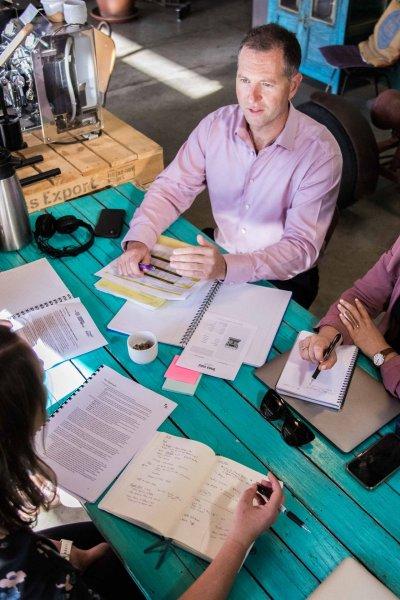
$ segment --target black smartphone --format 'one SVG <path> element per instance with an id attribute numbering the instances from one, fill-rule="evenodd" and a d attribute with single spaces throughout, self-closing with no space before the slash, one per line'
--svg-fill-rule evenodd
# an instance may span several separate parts
<path id="1" fill-rule="evenodd" d="M 94 232 L 95 236 L 99 237 L 116 238 L 120 236 L 123 225 L 125 214 L 125 210 L 121 209 L 115 209 L 103 208 L 100 213 L 98 220 L 96 224 Z"/>
<path id="2" fill-rule="evenodd" d="M 346 465 L 348 471 L 363 485 L 369 489 L 373 489 L 378 485 L 385 480 L 400 467 L 400 437 L 393 433 L 389 433 L 383 437 L 369 448 L 358 455 Z"/>

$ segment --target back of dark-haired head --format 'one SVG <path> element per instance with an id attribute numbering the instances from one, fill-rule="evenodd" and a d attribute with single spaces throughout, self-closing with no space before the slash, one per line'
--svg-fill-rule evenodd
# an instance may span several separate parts
<path id="1" fill-rule="evenodd" d="M 238 52 L 244 47 L 258 51 L 269 51 L 278 48 L 282 49 L 285 63 L 285 75 L 289 78 L 296 74 L 300 66 L 301 60 L 301 47 L 295 35 L 283 27 L 274 23 L 270 23 L 252 29 L 245 37 L 242 41 Z"/>
<path id="2" fill-rule="evenodd" d="M 7 327 L 0 325 L 0 529 L 9 532 L 17 528 L 26 526 L 31 522 L 35 521 L 38 508 L 48 506 L 49 501 L 31 477 L 32 474 L 49 481 L 55 493 L 55 475 L 37 456 L 35 448 L 35 435 L 39 418 L 45 415 L 46 394 L 39 362 L 32 349 L 18 336 Z"/>

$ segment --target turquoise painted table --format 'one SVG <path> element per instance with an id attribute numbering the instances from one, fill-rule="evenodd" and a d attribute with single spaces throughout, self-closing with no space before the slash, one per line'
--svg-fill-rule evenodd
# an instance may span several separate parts
<path id="1" fill-rule="evenodd" d="M 272 470 L 285 484 L 285 504 L 305 521 L 312 533 L 308 534 L 282 515 L 270 532 L 259 539 L 238 576 L 230 597 L 238 600 L 267 598 L 300 600 L 307 597 L 345 556 L 353 555 L 391 589 L 400 596 L 400 474 L 396 475 L 373 491 L 364 490 L 346 471 L 344 465 L 352 456 L 342 454 L 316 432 L 316 439 L 303 449 L 294 449 L 284 443 L 276 425 L 267 423 L 257 411 L 266 387 L 255 378 L 252 368 L 243 365 L 234 383 L 203 376 L 195 397 L 167 393 L 179 405 L 161 429 L 171 433 L 190 437 L 208 444 L 219 454 L 229 457 L 260 471 Z M 126 348 L 126 337 L 107 330 L 107 324 L 122 304 L 121 300 L 97 291 L 93 285 L 96 271 L 120 253 L 119 240 L 97 238 L 91 250 L 75 258 L 49 260 L 74 295 L 81 298 L 110 345 L 71 361 L 74 367 L 87 377 L 102 363 L 133 377 L 143 385 L 161 393 L 164 372 L 178 349 L 161 344 L 158 359 L 148 366 L 137 366 L 129 360 Z M 206 567 L 203 561 L 179 549 L 170 552 L 160 570 L 154 570 L 158 554 L 144 554 L 143 550 L 155 540 L 154 535 L 98 510 L 94 503 L 86 507 L 92 519 L 114 547 L 135 580 L 148 598 L 174 599 L 178 597 Z M 130 184 L 125 185 L 54 207 L 51 211 L 56 217 L 73 214 L 94 224 L 101 207 L 113 207 L 126 209 L 125 231 L 136 206 L 142 201 L 143 193 Z M 315 317 L 291 301 L 275 340 L 269 358 L 292 347 L 298 330 L 312 327 Z M 0 253 L 0 269 L 5 270 L 39 258 L 36 246 L 32 244 L 17 253 Z M 167 234 L 194 243 L 197 229 L 184 219 L 180 219 L 168 229 Z M 366 360 L 361 359 L 359 364 L 374 373 Z M 394 428 L 388 425 L 379 435 Z M 363 446 L 373 442 L 371 437 Z"/>

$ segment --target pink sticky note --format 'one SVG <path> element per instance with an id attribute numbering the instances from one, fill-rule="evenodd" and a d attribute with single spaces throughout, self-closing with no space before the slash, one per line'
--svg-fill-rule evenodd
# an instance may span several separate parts
<path id="1" fill-rule="evenodd" d="M 179 355 L 175 355 L 172 362 L 165 373 L 164 377 L 178 381 L 190 384 L 195 384 L 199 378 L 201 374 L 199 372 L 176 365 Z"/>

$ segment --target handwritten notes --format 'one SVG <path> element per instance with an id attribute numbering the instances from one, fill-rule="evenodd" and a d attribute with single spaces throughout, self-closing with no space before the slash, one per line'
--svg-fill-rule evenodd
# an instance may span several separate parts
<path id="1" fill-rule="evenodd" d="M 262 479 L 263 475 L 227 458 L 217 457 L 211 449 L 201 443 L 167 434 L 157 433 L 154 439 L 142 453 L 133 459 L 119 479 L 100 504 L 100 508 L 171 538 L 178 544 L 209 560 L 215 556 L 228 535 L 237 503 L 242 492 L 253 483 Z"/>
<path id="2" fill-rule="evenodd" d="M 214 558 L 227 537 L 230 530 L 235 509 L 242 492 L 255 482 L 260 481 L 261 474 L 226 458 L 216 457 L 214 467 L 194 498 L 189 508 L 182 514 L 179 525 L 174 532 L 174 539 L 183 545 L 188 546 L 193 543 L 193 539 L 197 540 L 198 550 L 201 555 Z"/>

